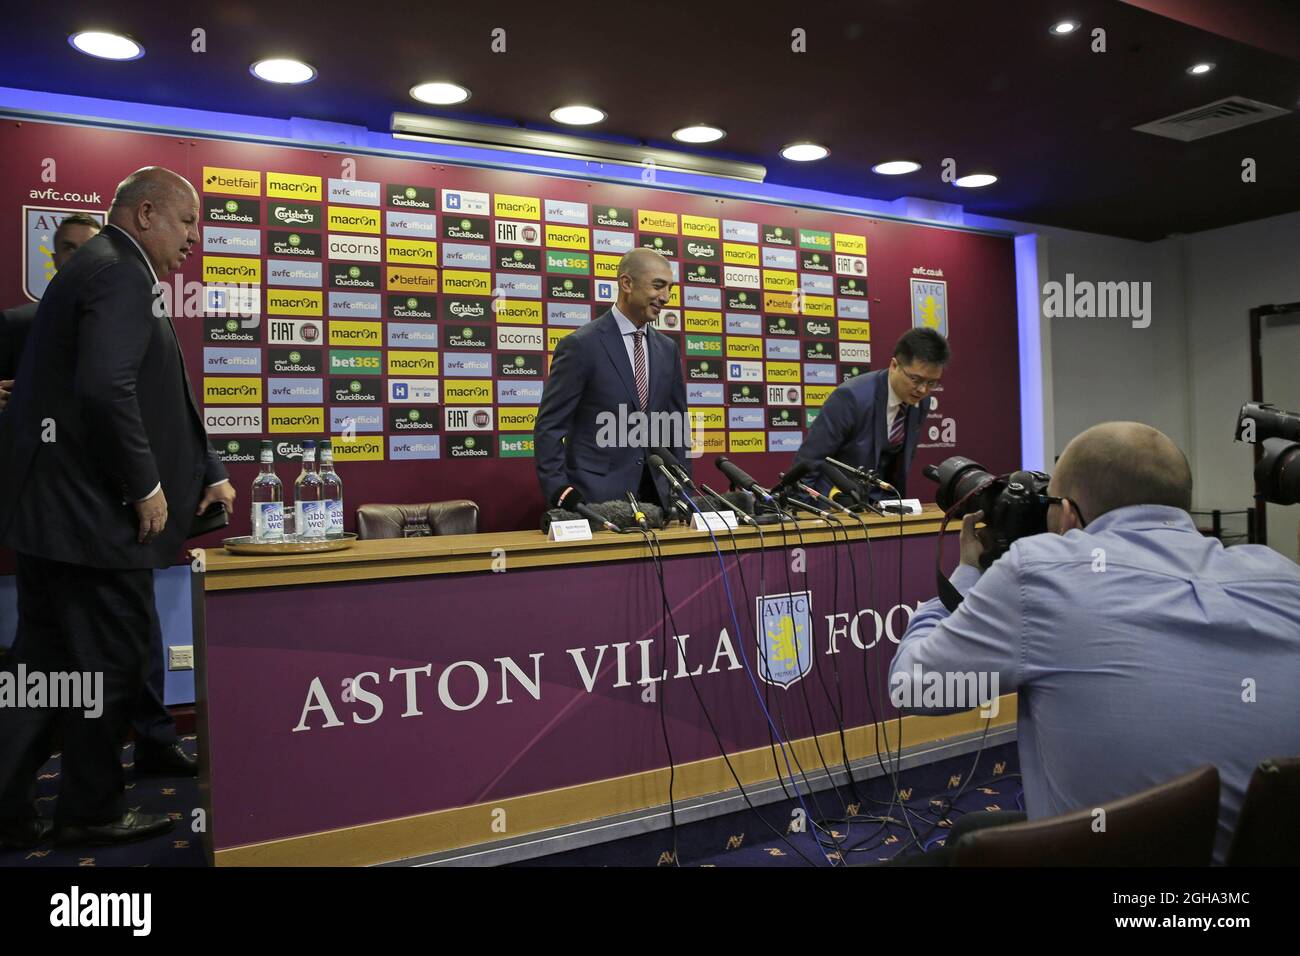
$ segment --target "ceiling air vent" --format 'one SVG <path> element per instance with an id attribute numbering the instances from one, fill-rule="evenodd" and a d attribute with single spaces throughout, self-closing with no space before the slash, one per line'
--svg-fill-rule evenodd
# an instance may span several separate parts
<path id="1" fill-rule="evenodd" d="M 1186 142 L 1192 141 L 1287 114 L 1289 110 L 1240 96 L 1233 96 L 1135 127 L 1134 130 Z"/>

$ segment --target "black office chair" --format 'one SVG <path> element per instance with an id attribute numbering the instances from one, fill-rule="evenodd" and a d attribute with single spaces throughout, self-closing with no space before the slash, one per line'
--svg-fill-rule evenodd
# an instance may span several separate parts
<path id="1" fill-rule="evenodd" d="M 364 504 L 357 509 L 357 534 L 359 540 L 470 534 L 477 533 L 479 507 L 474 501 L 461 500 L 414 504 Z"/>
<path id="2" fill-rule="evenodd" d="M 1220 778 L 1216 767 L 1209 764 L 1173 780 L 1125 798 L 1103 804 L 1105 830 L 1094 829 L 1097 818 L 1093 807 L 1050 818 L 972 831 L 955 843 L 952 866 L 1208 866 L 1211 862 L 1218 815 Z"/>
<path id="3" fill-rule="evenodd" d="M 1300 866 L 1300 768 L 1300 757 L 1267 759 L 1258 765 L 1250 780 L 1225 862 L 1229 866 Z"/>

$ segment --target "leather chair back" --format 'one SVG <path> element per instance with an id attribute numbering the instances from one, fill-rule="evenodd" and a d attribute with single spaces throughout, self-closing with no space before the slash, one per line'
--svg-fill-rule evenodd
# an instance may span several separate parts
<path id="1" fill-rule="evenodd" d="M 976 830 L 961 837 L 954 849 L 952 866 L 1208 866 L 1211 861 L 1218 817 L 1220 780 L 1217 767 L 1206 765 L 1180 777 L 1137 794 L 1102 805 L 1104 817 L 1091 807 L 1047 819 Z"/>
<path id="2" fill-rule="evenodd" d="M 471 534 L 477 533 L 479 508 L 475 502 L 468 500 L 449 501 L 415 504 L 364 504 L 357 509 L 357 539 L 390 539 L 395 538 Z"/>
<path id="3" fill-rule="evenodd" d="M 1300 806 L 1300 757 L 1266 759 L 1258 765 L 1251 778 L 1225 862 L 1230 866 L 1300 866 L 1300 825 L 1295 818 Z"/>

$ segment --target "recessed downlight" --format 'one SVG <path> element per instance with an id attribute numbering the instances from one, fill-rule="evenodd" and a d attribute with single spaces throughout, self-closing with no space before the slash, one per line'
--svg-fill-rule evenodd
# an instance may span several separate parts
<path id="1" fill-rule="evenodd" d="M 825 147 L 815 143 L 807 142 L 800 142 L 787 145 L 781 149 L 780 155 L 787 160 L 798 162 L 808 162 L 822 159 L 829 155 L 829 150 Z"/>
<path id="2" fill-rule="evenodd" d="M 725 136 L 725 132 L 719 128 L 706 125 L 694 125 L 675 130 L 672 135 L 675 140 L 688 143 L 706 143 L 718 141 Z"/>
<path id="3" fill-rule="evenodd" d="M 606 114 L 601 110 L 591 106 L 575 104 L 554 109 L 549 115 L 555 121 L 563 124 L 583 126 L 599 123 L 606 118 Z"/>
<path id="4" fill-rule="evenodd" d="M 433 105 L 454 105 L 467 101 L 471 95 L 469 90 L 456 84 L 447 82 L 429 82 L 416 85 L 410 89 L 410 95 L 416 100 Z"/>
<path id="5" fill-rule="evenodd" d="M 1215 63 L 1204 61 L 1195 64 L 1187 69 L 1187 72 L 1192 75 L 1203 75 L 1210 72 L 1215 68 Z"/>
<path id="6" fill-rule="evenodd" d="M 880 163 L 872 166 L 872 171 L 878 174 L 891 176 L 908 174 L 921 168 L 918 162 L 907 160 L 895 160 Z"/>
<path id="7" fill-rule="evenodd" d="M 96 57 L 118 61 L 134 60 L 144 56 L 144 46 L 127 36 L 103 31 L 82 31 L 69 36 L 69 43 L 80 52 Z"/>
<path id="8" fill-rule="evenodd" d="M 1054 35 L 1061 36 L 1068 35 L 1078 30 L 1081 25 L 1079 21 L 1075 20 L 1063 20 L 1056 23 L 1051 27 L 1050 32 Z"/>
<path id="9" fill-rule="evenodd" d="M 249 69 L 252 74 L 263 81 L 280 84 L 299 84 L 309 82 L 317 76 L 317 70 L 307 63 L 292 58 L 268 58 L 253 63 Z"/>
<path id="10" fill-rule="evenodd" d="M 954 181 L 954 185 L 964 188 L 981 188 L 992 184 L 998 181 L 998 177 L 994 175 L 986 173 L 976 173 L 965 176 L 959 178 Z"/>

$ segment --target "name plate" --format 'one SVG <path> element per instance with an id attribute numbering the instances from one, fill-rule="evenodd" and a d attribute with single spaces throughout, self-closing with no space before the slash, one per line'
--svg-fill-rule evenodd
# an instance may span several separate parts
<path id="1" fill-rule="evenodd" d="M 549 525 L 548 540 L 553 541 L 570 541 L 591 540 L 593 536 L 589 523 L 584 519 L 572 519 L 574 520 L 554 521 Z"/>
<path id="2" fill-rule="evenodd" d="M 876 504 L 883 509 L 895 513 L 914 514 L 919 514 L 923 511 L 920 499 L 911 498 L 902 500 L 896 499 L 880 499 Z"/>
<path id="3" fill-rule="evenodd" d="M 719 531 L 737 528 L 737 519 L 734 511 L 729 510 L 718 512 L 719 511 L 698 512 L 693 515 L 693 526 L 695 530 Z"/>

